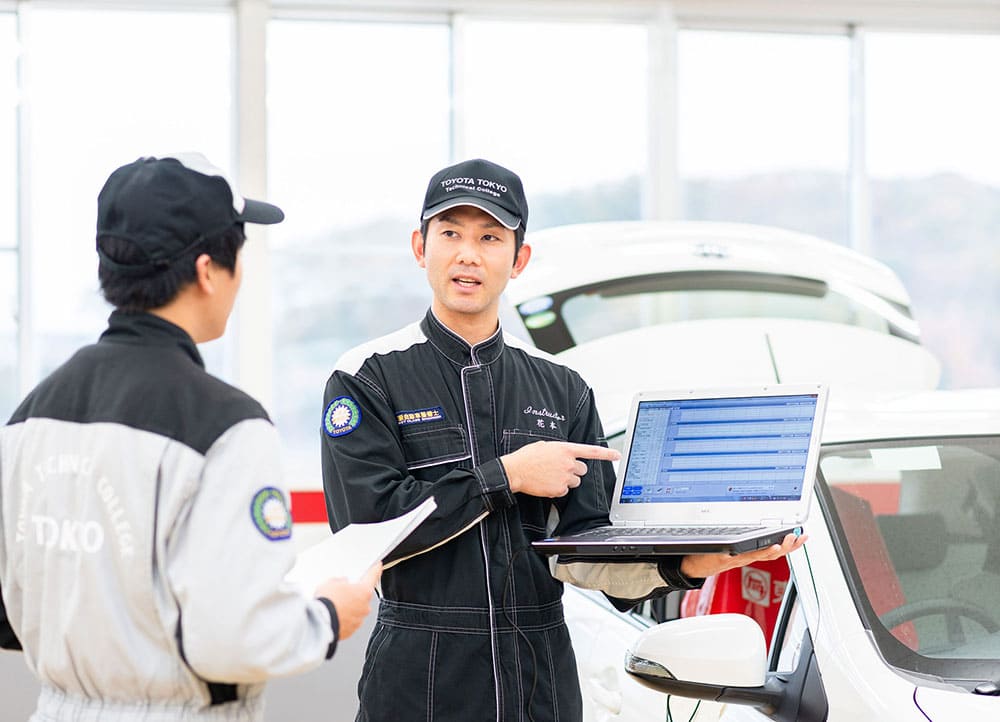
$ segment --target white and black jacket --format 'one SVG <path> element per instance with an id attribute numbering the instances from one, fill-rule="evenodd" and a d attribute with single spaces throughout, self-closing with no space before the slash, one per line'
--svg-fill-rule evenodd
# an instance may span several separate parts
<path id="1" fill-rule="evenodd" d="M 196 346 L 183 330 L 153 315 L 114 312 L 99 343 L 83 348 L 29 394 L 0 433 L 0 642 L 9 647 L 22 646 L 27 663 L 43 684 L 36 719 L 259 720 L 263 680 L 309 670 L 334 653 L 337 616 L 328 602 L 308 598 L 281 581 L 294 562 L 287 494 L 281 481 L 277 434 L 261 406 L 247 395 L 206 373 Z"/>
<path id="2" fill-rule="evenodd" d="M 608 524 L 608 500 L 615 480 L 611 463 L 590 461 L 581 485 L 562 498 L 552 499 L 512 493 L 499 457 L 541 439 L 603 444 L 604 438 L 591 390 L 575 372 L 502 332 L 472 347 L 428 312 L 422 322 L 348 352 L 339 362 L 326 387 L 323 424 L 323 473 L 329 518 L 334 531 L 350 523 L 379 521 L 405 513 L 433 495 L 438 508 L 388 559 L 402 561 L 384 571 L 378 622 L 371 637 L 360 687 L 361 720 L 425 719 L 430 720 L 579 720 L 582 710 L 575 663 L 563 617 L 561 580 L 605 591 L 623 609 L 646 597 L 665 594 L 671 586 L 689 588 L 694 585 L 669 564 L 553 564 L 530 549 L 530 541 L 555 533 L 569 533 Z"/>

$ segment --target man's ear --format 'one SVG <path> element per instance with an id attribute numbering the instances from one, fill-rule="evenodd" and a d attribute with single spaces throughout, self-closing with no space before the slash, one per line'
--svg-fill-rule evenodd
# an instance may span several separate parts
<path id="1" fill-rule="evenodd" d="M 531 247 L 527 244 L 522 244 L 515 258 L 510 278 L 516 278 L 523 271 L 529 260 L 531 255 Z"/>
<path id="2" fill-rule="evenodd" d="M 200 291 L 205 294 L 210 295 L 214 292 L 214 274 L 219 271 L 214 265 L 211 258 L 206 252 L 198 256 L 195 261 L 196 279 L 196 284 Z"/>
<path id="3" fill-rule="evenodd" d="M 419 229 L 412 231 L 411 238 L 411 247 L 415 258 L 421 268 L 426 268 L 424 253 L 425 247 L 425 241 L 423 236 Z"/>

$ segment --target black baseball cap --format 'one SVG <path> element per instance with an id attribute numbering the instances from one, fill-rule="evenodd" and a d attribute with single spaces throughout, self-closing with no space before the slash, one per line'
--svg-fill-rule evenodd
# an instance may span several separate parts
<path id="1" fill-rule="evenodd" d="M 206 239 L 218 235 L 238 223 L 275 224 L 285 219 L 281 209 L 269 203 L 242 198 L 223 172 L 198 153 L 184 153 L 162 158 L 144 157 L 117 169 L 109 176 L 98 197 L 97 238 L 111 236 L 131 242 L 141 250 L 144 260 L 137 263 L 123 264 L 105 255 L 98 242 L 98 253 L 104 263 L 121 272 L 133 275 L 145 275 L 167 268 L 170 263 Z"/>
<path id="2" fill-rule="evenodd" d="M 521 180 L 518 175 L 508 169 L 483 159 L 472 159 L 450 166 L 436 173 L 429 182 L 424 201 L 421 220 L 425 221 L 451 208 L 466 205 L 476 207 L 492 216 L 508 229 L 526 228 L 528 208 Z"/>

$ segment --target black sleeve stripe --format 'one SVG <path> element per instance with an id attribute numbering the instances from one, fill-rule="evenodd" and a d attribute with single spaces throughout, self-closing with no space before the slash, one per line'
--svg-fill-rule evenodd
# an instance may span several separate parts
<path id="1" fill-rule="evenodd" d="M 325 658 L 330 659 L 334 654 L 338 642 L 339 634 L 339 619 L 334 604 L 328 599 L 324 597 L 318 597 L 318 599 L 327 609 L 331 618 L 331 626 L 333 633 L 333 638 L 327 650 Z"/>

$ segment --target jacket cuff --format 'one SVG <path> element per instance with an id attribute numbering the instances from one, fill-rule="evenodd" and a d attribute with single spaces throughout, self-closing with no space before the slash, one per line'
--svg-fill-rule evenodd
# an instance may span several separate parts
<path id="1" fill-rule="evenodd" d="M 704 585 L 705 578 L 692 578 L 687 576 L 681 572 L 680 567 L 684 556 L 667 556 L 657 564 L 658 570 L 660 575 L 671 588 L 682 590 L 690 590 L 699 589 Z"/>
<path id="2" fill-rule="evenodd" d="M 327 609 L 330 615 L 331 623 L 331 628 L 333 632 L 333 638 L 326 652 L 325 659 L 330 659 L 334 654 L 337 644 L 339 636 L 339 619 L 334 604 L 328 599 L 324 597 L 316 597 Z"/>
<path id="3" fill-rule="evenodd" d="M 513 506 L 515 502 L 502 462 L 498 459 L 493 459 L 477 467 L 473 470 L 480 484 L 484 500 L 488 510 L 492 511 Z"/>

